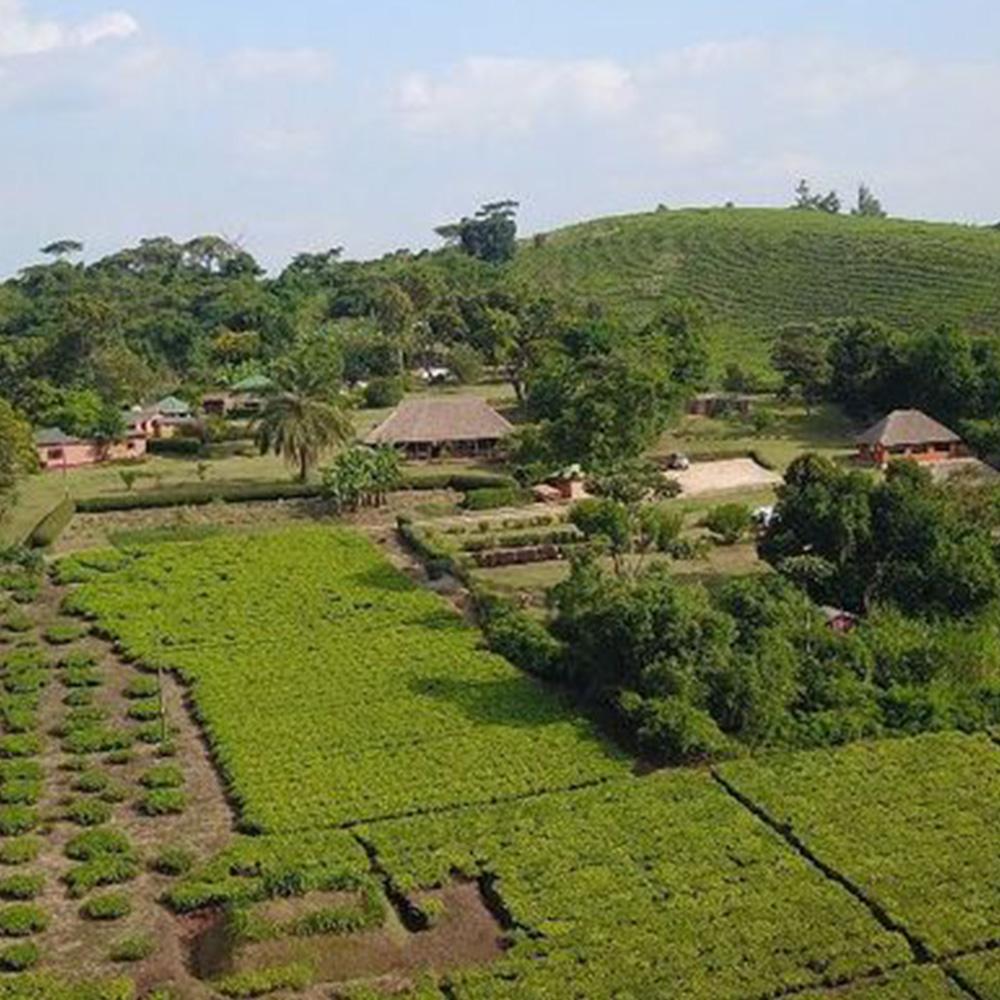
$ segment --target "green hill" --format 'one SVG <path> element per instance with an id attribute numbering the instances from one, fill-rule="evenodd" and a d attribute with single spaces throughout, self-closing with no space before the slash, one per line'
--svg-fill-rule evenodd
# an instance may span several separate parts
<path id="1" fill-rule="evenodd" d="M 523 247 L 514 266 L 520 276 L 581 302 L 598 301 L 623 318 L 642 319 L 663 295 L 670 293 L 697 296 L 708 308 L 713 320 L 713 353 L 717 366 L 737 356 L 746 363 L 766 364 L 769 337 L 782 323 L 858 315 L 874 317 L 908 329 L 953 321 L 968 329 L 1000 332 L 1000 231 L 951 224 L 867 219 L 774 209 L 692 209 L 608 218 L 572 226 L 535 239 Z"/>

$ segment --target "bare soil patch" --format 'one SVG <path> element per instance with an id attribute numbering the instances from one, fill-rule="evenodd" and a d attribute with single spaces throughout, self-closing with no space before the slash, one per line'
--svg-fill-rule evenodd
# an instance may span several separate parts
<path id="1" fill-rule="evenodd" d="M 782 480 L 778 474 L 765 468 L 750 458 L 739 458 L 716 461 L 693 463 L 689 469 L 681 471 L 671 471 L 668 476 L 680 483 L 684 496 L 694 496 L 749 490 L 758 490 L 764 487 L 779 485 Z"/>
<path id="2" fill-rule="evenodd" d="M 434 899 L 443 911 L 433 927 L 417 932 L 408 931 L 393 908 L 389 906 L 383 927 L 357 934 L 283 938 L 244 945 L 233 953 L 224 933 L 222 913 L 216 913 L 190 938 L 191 966 L 212 974 L 261 969 L 270 966 L 303 961 L 312 967 L 323 986 L 310 995 L 330 997 L 330 991 L 357 983 L 377 981 L 385 989 L 406 988 L 420 973 L 443 973 L 450 969 L 486 964 L 501 956 L 508 944 L 505 933 L 483 898 L 478 883 L 463 881 L 415 895 L 415 901 L 422 904 Z M 265 904 L 265 913 L 272 919 L 290 920 L 319 905 L 328 905 L 332 896 L 341 906 L 350 894 L 317 894 Z"/>

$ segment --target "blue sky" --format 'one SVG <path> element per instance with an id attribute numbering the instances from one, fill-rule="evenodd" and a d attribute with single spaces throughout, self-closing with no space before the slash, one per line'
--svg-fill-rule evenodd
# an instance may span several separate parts
<path id="1" fill-rule="evenodd" d="M 294 252 L 343 244 L 352 256 L 372 256 L 404 246 L 434 245 L 433 227 L 494 197 L 520 197 L 525 232 L 605 214 L 687 204 L 784 204 L 799 175 L 848 195 L 862 178 L 871 184 L 895 215 L 968 221 L 1000 219 L 1000 197 L 993 192 L 1000 162 L 1000 5 L 982 0 L 836 0 L 702 0 L 537 0 L 489 4 L 455 0 L 285 0 L 0 0 L 0 205 L 0 275 L 36 260 L 39 245 L 61 236 L 82 239 L 89 260 L 148 235 L 218 232 L 240 240 L 270 268 L 280 267 Z"/>

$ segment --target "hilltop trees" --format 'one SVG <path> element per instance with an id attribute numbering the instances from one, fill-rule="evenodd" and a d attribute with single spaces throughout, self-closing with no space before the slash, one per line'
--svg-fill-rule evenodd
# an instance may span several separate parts
<path id="1" fill-rule="evenodd" d="M 517 231 L 516 214 L 520 204 L 516 201 L 508 199 L 484 204 L 472 218 L 465 217 L 456 223 L 450 223 L 439 227 L 434 231 L 449 243 L 458 245 L 469 256 L 494 264 L 501 264 L 511 260 L 515 255 Z"/>
<path id="2" fill-rule="evenodd" d="M 887 214 L 883 208 L 881 202 L 866 184 L 862 183 L 858 187 L 857 203 L 851 210 L 851 215 L 860 217 L 885 218 Z"/>
<path id="3" fill-rule="evenodd" d="M 836 191 L 832 190 L 825 194 L 814 194 L 807 180 L 801 179 L 795 189 L 796 197 L 792 207 L 798 210 L 817 211 L 835 215 L 840 213 L 842 207 L 840 198 Z"/>

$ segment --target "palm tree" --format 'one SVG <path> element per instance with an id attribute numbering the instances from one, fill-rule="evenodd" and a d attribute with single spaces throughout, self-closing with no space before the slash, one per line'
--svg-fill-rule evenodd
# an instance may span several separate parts
<path id="1" fill-rule="evenodd" d="M 262 455 L 269 452 L 282 456 L 289 465 L 298 465 L 299 481 L 306 482 L 310 469 L 323 453 L 351 440 L 354 435 L 353 424 L 345 412 L 335 404 L 301 390 L 279 391 L 270 396 L 255 424 L 255 439 Z"/>

